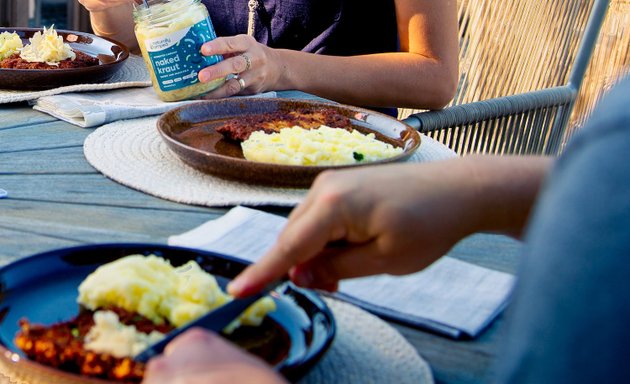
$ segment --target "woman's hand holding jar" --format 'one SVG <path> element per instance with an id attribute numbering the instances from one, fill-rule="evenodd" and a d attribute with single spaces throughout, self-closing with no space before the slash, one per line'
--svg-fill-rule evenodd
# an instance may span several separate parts
<path id="1" fill-rule="evenodd" d="M 202 45 L 201 52 L 204 56 L 222 55 L 226 60 L 205 68 L 199 72 L 199 80 L 204 83 L 223 78 L 231 74 L 235 75 L 222 86 L 203 97 L 208 99 L 221 98 L 236 95 L 251 95 L 273 89 L 278 89 L 277 85 L 281 78 L 282 72 L 285 68 L 278 56 L 277 51 L 257 42 L 253 37 L 244 34 L 231 37 L 219 37 Z"/>

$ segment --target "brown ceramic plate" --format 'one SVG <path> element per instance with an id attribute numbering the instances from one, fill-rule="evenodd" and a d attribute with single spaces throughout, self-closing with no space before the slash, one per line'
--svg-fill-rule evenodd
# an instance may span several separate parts
<path id="1" fill-rule="evenodd" d="M 157 124 L 158 131 L 169 147 L 177 156 L 187 164 L 203 172 L 224 178 L 248 183 L 287 187 L 309 187 L 319 172 L 329 169 L 337 169 L 401 161 L 410 157 L 420 145 L 420 134 L 410 126 L 389 116 L 365 109 L 338 104 L 292 99 L 260 98 L 242 98 L 240 99 L 225 99 L 195 103 L 174 109 L 161 116 Z M 227 139 L 221 134 L 215 131 L 216 127 L 228 119 L 250 114 L 257 114 L 301 108 L 322 108 L 330 108 L 350 118 L 355 129 L 365 133 L 374 133 L 377 139 L 405 149 L 403 153 L 397 156 L 378 161 L 339 166 L 301 166 L 285 165 L 248 161 L 244 157 L 239 143 Z"/>
<path id="2" fill-rule="evenodd" d="M 129 51 L 126 46 L 113 40 L 82 32 L 57 30 L 58 34 L 74 49 L 99 59 L 100 65 L 81 68 L 47 70 L 27 69 L 0 69 L 0 89 L 27 90 L 45 90 L 70 85 L 88 83 L 101 83 L 111 78 L 129 56 Z M 0 32 L 16 32 L 21 38 L 25 45 L 29 43 L 28 39 L 43 29 L 39 28 L 0 28 Z"/>

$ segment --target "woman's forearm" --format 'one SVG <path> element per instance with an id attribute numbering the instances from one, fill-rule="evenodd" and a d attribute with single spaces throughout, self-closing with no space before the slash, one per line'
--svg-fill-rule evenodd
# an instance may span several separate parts
<path id="1" fill-rule="evenodd" d="M 278 89 L 298 89 L 324 97 L 349 104 L 386 107 L 392 106 L 425 109 L 437 109 L 446 105 L 454 96 L 458 80 L 458 29 L 456 0 L 445 0 L 441 2 L 404 0 L 395 0 L 400 40 L 400 52 L 395 52 L 349 57 L 317 56 L 300 52 L 281 50 L 274 52 L 278 57 L 274 62 L 285 67 L 278 83 Z"/>
<path id="2" fill-rule="evenodd" d="M 124 4 L 103 10 L 95 11 L 90 11 L 90 17 L 92 28 L 97 35 L 112 38 L 126 45 L 132 52 L 137 53 L 139 52 L 136 38 L 134 32 L 133 11 L 133 7 L 130 2 L 129 4 Z"/>
<path id="3" fill-rule="evenodd" d="M 288 50 L 276 50 L 276 62 L 283 66 L 282 74 L 277 85 L 276 89 L 297 89 L 348 104 L 378 107 L 389 106 L 438 109 L 447 104 L 454 95 L 457 79 L 457 71 L 442 62 L 413 53 L 404 52 L 345 57 L 318 55 Z"/>

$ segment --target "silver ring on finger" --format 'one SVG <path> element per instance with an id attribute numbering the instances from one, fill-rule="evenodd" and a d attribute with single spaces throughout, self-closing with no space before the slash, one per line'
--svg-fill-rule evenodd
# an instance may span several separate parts
<path id="1" fill-rule="evenodd" d="M 244 59 L 246 63 L 246 66 L 243 72 L 248 71 L 251 67 L 251 60 L 247 54 L 243 53 L 239 56 L 242 56 Z"/>
<path id="2" fill-rule="evenodd" d="M 246 85 L 245 81 L 244 80 L 244 79 L 239 77 L 237 80 L 239 84 L 240 88 L 239 92 L 243 91 L 245 89 Z"/>

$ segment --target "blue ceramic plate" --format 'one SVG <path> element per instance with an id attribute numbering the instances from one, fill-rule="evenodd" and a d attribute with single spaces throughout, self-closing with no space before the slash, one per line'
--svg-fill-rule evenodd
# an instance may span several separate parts
<path id="1" fill-rule="evenodd" d="M 167 259 L 175 266 L 181 265 L 190 260 L 196 260 L 202 268 L 216 276 L 220 284 L 224 285 L 246 267 L 249 262 L 218 254 L 183 248 L 151 244 L 102 244 L 61 249 L 39 254 L 17 261 L 0 269 L 0 372 L 4 372 L 10 377 L 26 379 L 29 383 L 103 383 L 104 381 L 93 379 L 44 366 L 27 359 L 14 344 L 13 340 L 18 330 L 18 320 L 25 317 L 32 323 L 50 324 L 68 320 L 78 314 L 79 308 L 76 302 L 80 282 L 100 265 L 131 254 L 156 255 Z M 333 315 L 321 298 L 312 292 L 300 289 L 288 283 L 273 294 L 278 309 L 270 315 L 272 327 L 277 328 L 267 346 L 256 345 L 261 354 L 279 371 L 289 379 L 296 380 L 307 372 L 328 348 L 334 338 L 335 326 Z"/>

